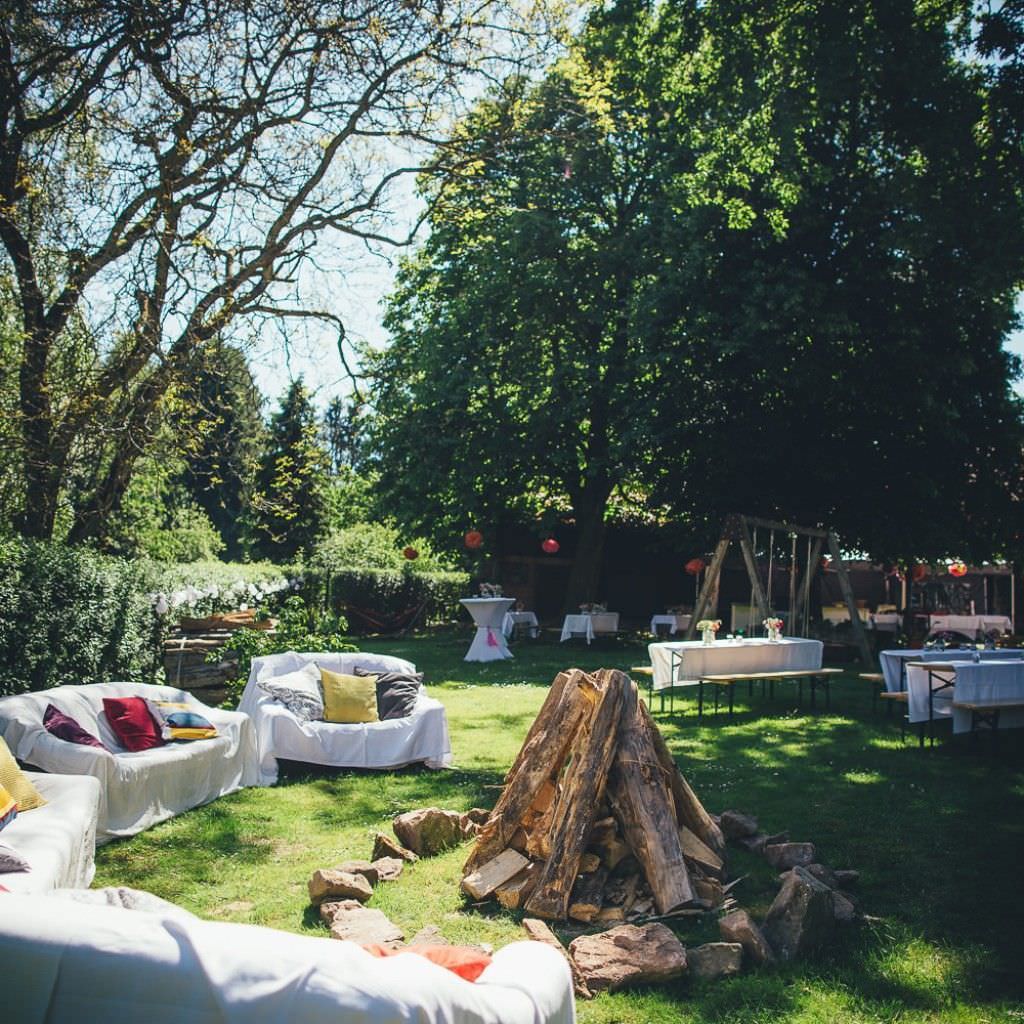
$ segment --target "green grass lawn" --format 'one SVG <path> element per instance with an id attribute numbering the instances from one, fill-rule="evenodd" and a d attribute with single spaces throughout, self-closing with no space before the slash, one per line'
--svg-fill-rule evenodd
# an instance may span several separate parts
<path id="1" fill-rule="evenodd" d="M 861 871 L 861 907 L 870 918 L 819 961 L 757 972 L 717 984 L 680 984 L 601 997 L 578 1006 L 581 1022 L 760 1024 L 771 1022 L 1024 1022 L 1024 748 L 1020 733 L 1005 733 L 998 760 L 957 741 L 921 751 L 912 737 L 901 746 L 896 717 L 871 716 L 869 690 L 852 674 L 836 678 L 830 712 L 796 708 L 795 689 L 777 688 L 775 700 L 738 691 L 735 719 L 707 717 L 699 727 L 689 697 L 675 703 L 685 716 L 655 716 L 678 762 L 710 811 L 737 808 L 755 814 L 768 832 L 788 829 L 793 840 L 813 840 L 826 864 Z M 249 922 L 310 934 L 327 934 L 307 902 L 306 881 L 314 869 L 370 854 L 373 833 L 402 811 L 430 804 L 458 810 L 494 804 L 500 783 L 556 672 L 568 666 L 625 668 L 647 659 L 641 645 L 519 642 L 514 661 L 485 665 L 463 663 L 469 632 L 374 643 L 362 647 L 409 658 L 425 673 L 432 692 L 446 704 L 457 768 L 442 773 L 413 769 L 387 773 L 292 771 L 273 789 L 249 789 L 100 850 L 96 885 L 130 885 L 154 892 L 208 918 Z M 458 891 L 464 848 L 409 866 L 399 881 L 378 887 L 370 904 L 383 910 L 409 934 L 432 922 L 453 942 L 490 942 L 496 947 L 523 937 L 515 913 L 467 910 Z M 759 858 L 732 853 L 729 874 L 749 876 L 735 890 L 741 904 L 760 916 L 774 895 L 773 874 Z M 678 929 L 684 944 L 695 945 L 718 935 L 711 923 Z"/>

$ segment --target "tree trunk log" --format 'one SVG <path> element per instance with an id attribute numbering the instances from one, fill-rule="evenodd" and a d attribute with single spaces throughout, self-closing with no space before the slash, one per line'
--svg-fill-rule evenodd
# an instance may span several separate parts
<path id="1" fill-rule="evenodd" d="M 541 788 L 555 776 L 561 768 L 582 721 L 591 712 L 591 705 L 580 688 L 580 683 L 588 678 L 581 670 L 575 669 L 557 675 L 545 701 L 508 775 L 506 785 L 490 817 L 479 833 L 477 841 L 464 867 L 464 872 L 469 872 L 498 854 L 506 848 Z"/>
<path id="2" fill-rule="evenodd" d="M 677 823 L 686 826 L 720 857 L 725 855 L 725 838 L 679 770 L 660 732 L 654 722 L 647 707 L 641 702 L 641 713 L 652 741 L 654 753 L 669 779 L 674 803 Z"/>
<path id="3" fill-rule="evenodd" d="M 676 810 L 664 769 L 656 755 L 653 725 L 638 704 L 635 687 L 630 683 L 632 694 L 619 730 L 618 743 L 608 789 L 614 810 L 623 828 L 624 836 L 642 867 L 659 913 L 664 914 L 693 902 L 695 897 L 677 831 Z"/>
<path id="4" fill-rule="evenodd" d="M 595 680 L 585 676 L 583 685 L 589 688 L 596 705 L 589 722 L 581 725 L 573 741 L 568 768 L 562 779 L 551 827 L 551 853 L 543 867 L 536 887 L 525 908 L 537 916 L 559 919 L 565 918 L 570 893 L 593 823 L 594 809 L 602 798 L 615 751 L 624 702 L 631 697 L 635 702 L 635 689 L 625 673 L 614 670 L 601 670 Z"/>

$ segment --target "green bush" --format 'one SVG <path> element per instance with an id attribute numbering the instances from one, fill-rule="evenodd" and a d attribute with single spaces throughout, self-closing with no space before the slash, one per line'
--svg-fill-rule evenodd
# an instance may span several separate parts
<path id="1" fill-rule="evenodd" d="M 0 693 L 12 694 L 60 685 L 121 679 L 141 681 L 154 679 L 159 651 L 159 629 L 149 596 L 158 575 L 153 564 L 106 556 L 81 548 L 71 548 L 55 543 L 12 539 L 0 541 Z"/>
<path id="2" fill-rule="evenodd" d="M 319 591 L 319 598 L 330 611 L 347 615 L 351 632 L 391 632 L 416 622 L 420 623 L 453 618 L 456 612 L 458 599 L 468 593 L 469 579 L 468 574 L 456 572 L 419 572 L 410 570 L 346 568 L 312 576 L 306 583 L 311 592 Z"/>
<path id="3" fill-rule="evenodd" d="M 420 574 L 452 571 L 455 566 L 433 550 L 429 542 L 421 538 L 404 538 L 395 527 L 380 522 L 364 522 L 334 531 L 319 541 L 309 560 L 310 567 L 319 571 L 362 569 L 392 569 Z M 418 556 L 411 560 L 404 555 L 405 549 L 412 547 Z"/>

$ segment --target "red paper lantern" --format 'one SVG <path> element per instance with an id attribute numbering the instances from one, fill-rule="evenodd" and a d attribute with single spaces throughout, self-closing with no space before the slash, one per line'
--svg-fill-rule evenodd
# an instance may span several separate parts
<path id="1" fill-rule="evenodd" d="M 560 548 L 559 542 L 554 537 L 549 537 L 542 541 L 541 547 L 544 552 L 548 554 L 556 554 Z"/>
<path id="2" fill-rule="evenodd" d="M 826 556 L 821 559 L 821 566 L 822 570 L 826 572 L 831 570 L 832 567 L 831 558 Z"/>
<path id="3" fill-rule="evenodd" d="M 958 578 L 966 575 L 967 571 L 967 567 L 963 561 L 957 560 L 949 565 L 949 569 L 948 570 L 951 575 Z"/>
<path id="4" fill-rule="evenodd" d="M 411 546 L 406 546 L 403 550 L 403 554 L 404 558 L 411 561 L 416 560 L 419 556 L 418 550 Z"/>
<path id="5" fill-rule="evenodd" d="M 911 575 L 913 581 L 918 583 L 924 580 L 928 574 L 928 567 L 923 564 L 919 563 L 914 565 Z"/>
<path id="6" fill-rule="evenodd" d="M 471 550 L 479 549 L 482 545 L 484 540 L 483 535 L 479 530 L 471 529 L 464 534 L 464 543 L 466 547 Z"/>
<path id="7" fill-rule="evenodd" d="M 689 560 L 684 566 L 685 570 L 688 574 L 696 576 L 704 570 L 705 566 L 705 562 L 700 557 L 696 557 Z"/>

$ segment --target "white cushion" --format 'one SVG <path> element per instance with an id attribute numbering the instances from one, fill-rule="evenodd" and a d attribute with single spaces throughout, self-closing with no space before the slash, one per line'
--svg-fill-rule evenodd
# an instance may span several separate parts
<path id="1" fill-rule="evenodd" d="M 313 721 L 322 720 L 324 716 L 324 704 L 320 678 L 320 671 L 316 665 L 311 663 L 293 671 L 260 679 L 257 684 L 259 688 L 274 700 L 287 708 L 301 721 Z"/>

